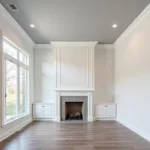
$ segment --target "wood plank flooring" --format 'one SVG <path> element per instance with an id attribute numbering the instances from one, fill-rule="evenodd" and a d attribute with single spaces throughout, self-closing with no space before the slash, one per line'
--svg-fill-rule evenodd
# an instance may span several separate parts
<path id="1" fill-rule="evenodd" d="M 130 130 L 118 123 L 114 121 L 98 121 L 100 122 L 77 124 L 72 124 L 44 122 L 34 122 L 32 123 L 23 130 L 0 143 L 0 150 L 150 150 L 150 143 L 139 136 Z"/>

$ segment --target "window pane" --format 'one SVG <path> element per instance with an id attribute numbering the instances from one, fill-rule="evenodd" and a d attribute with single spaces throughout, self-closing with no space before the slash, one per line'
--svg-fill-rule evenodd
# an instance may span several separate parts
<path id="1" fill-rule="evenodd" d="M 25 111 L 26 102 L 28 101 L 26 101 L 27 97 L 27 73 L 26 69 L 25 69 L 21 67 L 20 70 L 20 113 L 24 113 Z"/>
<path id="2" fill-rule="evenodd" d="M 19 61 L 23 63 L 28 65 L 28 59 L 26 55 L 21 52 L 19 52 Z"/>
<path id="3" fill-rule="evenodd" d="M 12 44 L 10 44 L 5 41 L 4 44 L 4 52 L 13 57 L 17 59 L 17 50 L 12 46 L 10 45 Z"/>
<path id="4" fill-rule="evenodd" d="M 5 67 L 6 71 L 5 73 L 6 75 L 6 94 L 5 98 L 6 96 L 5 109 L 6 109 L 5 112 L 5 120 L 11 119 L 12 118 L 16 116 L 17 114 L 17 68 L 16 64 L 12 63 L 8 61 L 6 61 L 6 69 Z"/>

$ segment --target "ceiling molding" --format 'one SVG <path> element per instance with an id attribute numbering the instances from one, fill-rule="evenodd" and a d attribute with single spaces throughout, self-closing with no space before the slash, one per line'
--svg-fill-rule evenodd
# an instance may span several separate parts
<path id="1" fill-rule="evenodd" d="M 94 41 L 96 42 L 93 41 L 91 42 L 51 42 L 52 46 L 57 48 L 62 47 L 95 47 L 98 42 L 99 41 Z"/>
<path id="2" fill-rule="evenodd" d="M 41 49 L 39 50 L 44 49 L 52 49 L 54 46 L 54 45 L 50 44 L 35 44 L 35 50 Z M 114 45 L 112 44 L 98 44 L 92 43 L 96 46 L 93 47 L 100 49 L 113 49 L 114 47 Z M 76 44 L 74 43 L 78 43 L 79 45 L 79 42 L 71 42 L 72 45 L 73 43 L 72 47 L 73 46 Z M 85 43 L 87 48 L 87 44 L 85 41 L 84 43 L 84 45 Z M 66 43 L 62 43 L 65 44 L 70 42 L 64 42 Z M 81 44 L 81 41 L 80 43 L 80 45 L 77 46 L 80 46 Z M 57 47 L 57 46 L 56 44 L 55 47 Z M 92 44 L 91 42 L 90 44 Z M 89 42 L 88 43 L 89 45 Z M 66 45 L 65 46 L 66 48 Z"/>
<path id="3" fill-rule="evenodd" d="M 97 43 L 96 48 L 103 49 L 113 49 L 114 47 L 114 45 L 112 44 L 98 44 Z"/>
<path id="4" fill-rule="evenodd" d="M 135 25 L 139 22 L 140 22 L 143 17 L 150 11 L 150 3 L 140 14 L 132 23 L 130 26 L 129 24 L 129 26 L 121 35 L 114 43 L 114 45 L 124 38 L 128 33 L 129 32 L 130 32 Z"/>
<path id="5" fill-rule="evenodd" d="M 51 44 L 35 44 L 35 49 L 52 49 L 53 48 Z"/>
<path id="6" fill-rule="evenodd" d="M 35 45 L 35 44 L 32 40 L 24 30 L 16 21 L 9 13 L 2 5 L 1 3 L 0 6 L 0 12 L 3 16 L 3 17 L 7 18 L 9 22 L 13 25 L 13 27 L 17 28 L 15 29 L 19 31 L 20 34 L 21 32 L 21 34 L 27 41 L 33 45 Z"/>

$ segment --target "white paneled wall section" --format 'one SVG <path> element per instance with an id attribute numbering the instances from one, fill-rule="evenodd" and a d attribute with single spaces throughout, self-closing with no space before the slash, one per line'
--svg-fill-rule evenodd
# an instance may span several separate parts
<path id="1" fill-rule="evenodd" d="M 77 91 L 84 90 L 93 90 L 95 89 L 94 82 L 94 54 L 95 46 L 97 42 L 51 42 L 54 49 L 55 54 L 56 72 L 55 86 L 55 90 L 79 90 Z"/>

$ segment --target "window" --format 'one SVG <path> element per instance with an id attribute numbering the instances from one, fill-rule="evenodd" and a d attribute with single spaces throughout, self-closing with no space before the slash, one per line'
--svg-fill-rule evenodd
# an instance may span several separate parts
<path id="1" fill-rule="evenodd" d="M 6 41 L 4 43 L 4 52 L 13 57 L 17 59 L 17 50 Z"/>
<path id="2" fill-rule="evenodd" d="M 5 38 L 4 39 L 3 47 L 4 49 L 4 69 L 5 85 L 5 89 L 4 108 L 4 123 L 6 123 L 17 118 L 23 116 L 21 115 L 28 114 L 29 112 L 29 104 L 28 100 L 29 90 L 28 84 L 29 80 L 29 56 L 24 52 L 16 46 L 11 42 Z"/>
<path id="3" fill-rule="evenodd" d="M 5 103 L 6 107 L 6 119 L 10 119 L 8 118 L 16 116 L 17 112 L 16 110 L 17 106 L 17 65 L 6 60 L 5 62 L 6 72 L 6 90 L 5 95 L 6 99 L 5 101 L 6 105 Z"/>

